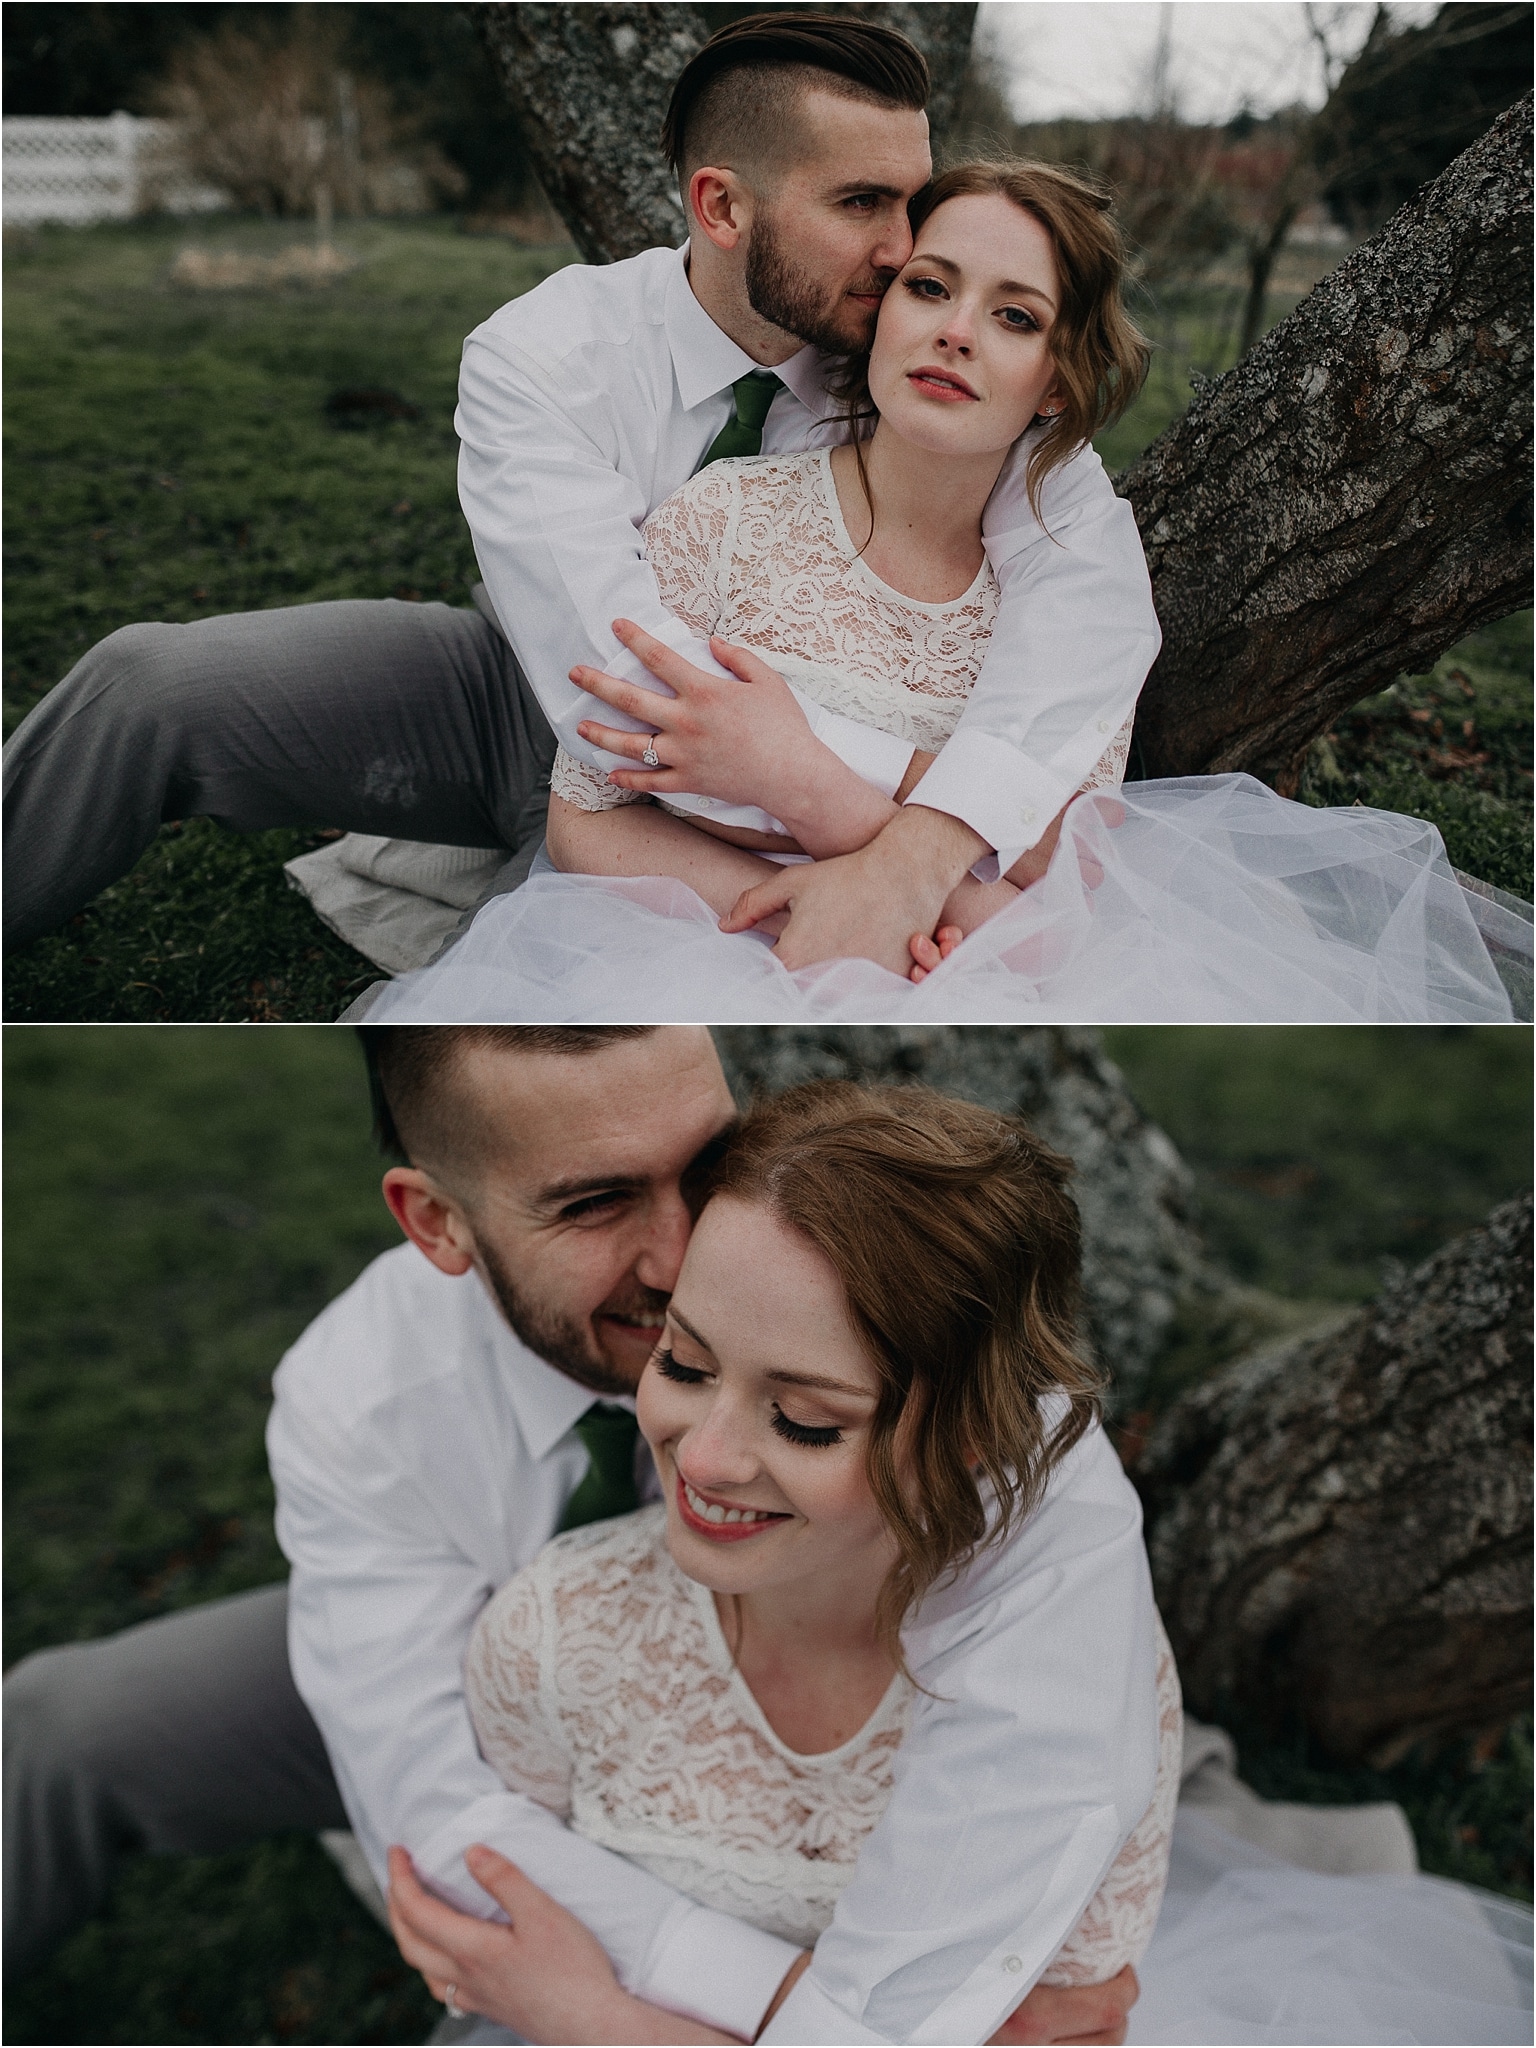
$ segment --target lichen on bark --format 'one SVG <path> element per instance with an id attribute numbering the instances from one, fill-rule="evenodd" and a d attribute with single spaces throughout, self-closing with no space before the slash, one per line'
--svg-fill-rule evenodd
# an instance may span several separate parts
<path id="1" fill-rule="evenodd" d="M 1135 1473 L 1148 1508 L 1149 1546 L 1158 1595 L 1191 1706 L 1212 1719 L 1231 1711 L 1272 1726 L 1299 1718 L 1334 1758 L 1387 1765 L 1418 1741 L 1490 1731 L 1531 1699 L 1531 1199 L 1511 1201 L 1387 1290 L 1366 1310 L 1232 1364 L 1175 1404 L 1153 1433 Z"/>
<path id="2" fill-rule="evenodd" d="M 1291 792 L 1306 747 L 1338 711 L 1432 661 L 1473 628 L 1531 601 L 1531 99 L 1528 94 L 1223 377 L 1199 389 L 1188 410 L 1118 481 L 1138 516 L 1165 642 L 1142 696 L 1135 730 L 1144 774 L 1171 775 L 1247 770 Z"/>

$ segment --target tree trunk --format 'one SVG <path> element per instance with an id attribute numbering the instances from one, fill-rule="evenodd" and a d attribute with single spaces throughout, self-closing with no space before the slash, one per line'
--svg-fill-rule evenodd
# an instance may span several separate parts
<path id="1" fill-rule="evenodd" d="M 606 264 L 654 246 L 677 246 L 686 236 L 684 215 L 673 174 L 660 155 L 659 133 L 677 74 L 708 38 L 707 18 L 698 6 L 669 4 L 483 4 L 472 6 L 487 52 L 516 113 L 539 181 L 586 261 Z M 870 5 L 851 10 L 899 29 L 923 51 L 934 77 L 929 113 L 937 135 L 948 125 L 958 102 L 976 13 L 975 4 Z"/>
<path id="2" fill-rule="evenodd" d="M 1178 1297 L 1204 1270 L 1193 1224 L 1190 1178 L 1169 1138 L 1140 1111 L 1092 1032 L 1060 1028 L 854 1027 L 729 1027 L 715 1033 L 728 1074 L 742 1099 L 816 1077 L 919 1082 L 1025 1118 L 1040 1136 L 1075 1160 L 1074 1191 L 1083 1223 L 1085 1332 L 1098 1359 L 1113 1375 L 1117 1408 L 1133 1401 L 1173 1316 Z"/>
<path id="3" fill-rule="evenodd" d="M 1165 645 L 1141 698 L 1136 729 L 1143 771 L 1151 776 L 1246 770 L 1292 792 L 1307 745 L 1341 709 L 1432 662 L 1466 633 L 1531 601 L 1531 97 L 1527 95 L 1222 378 L 1202 388 L 1187 411 L 1119 481 L 1143 533 Z"/>
<path id="4" fill-rule="evenodd" d="M 1159 1424 L 1135 1473 L 1147 1504 L 1154 1578 L 1190 1705 L 1212 1719 L 1233 1709 L 1276 1728 L 1299 1718 L 1334 1758 L 1386 1765 L 1418 1741 L 1494 1728 L 1531 1698 L 1531 1204 L 1528 1196 L 1509 1204 L 1332 1329 L 1254 1353 L 1185 1396 Z"/>
<path id="5" fill-rule="evenodd" d="M 660 130 L 676 76 L 708 37 L 703 17 L 696 6 L 673 4 L 484 4 L 471 7 L 487 51 L 516 114 L 539 180 L 586 261 L 606 264 L 655 246 L 677 246 L 685 237 L 684 217 L 675 181 L 659 150 Z"/>

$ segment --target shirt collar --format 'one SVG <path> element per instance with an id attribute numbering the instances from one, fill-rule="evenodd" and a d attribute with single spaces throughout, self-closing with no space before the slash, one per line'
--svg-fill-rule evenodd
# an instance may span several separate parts
<path id="1" fill-rule="evenodd" d="M 761 367 L 720 328 L 693 294 L 686 271 L 687 243 L 678 251 L 665 298 L 665 327 L 684 410 L 690 409 Z M 821 419 L 832 406 L 825 378 L 833 360 L 809 344 L 772 371 L 817 420 Z"/>
<path id="2" fill-rule="evenodd" d="M 632 1400 L 596 1395 L 533 1353 L 508 1326 L 498 1306 L 475 1274 L 472 1282 L 483 1290 L 494 1331 L 491 1341 L 495 1366 L 506 1386 L 520 1431 L 534 1459 L 541 1460 L 564 1438 L 596 1399 L 612 1399 L 615 1405 L 632 1406 Z"/>
<path id="3" fill-rule="evenodd" d="M 664 315 L 666 334 L 684 410 L 690 410 L 759 366 L 713 321 L 692 292 L 686 271 L 687 243 L 678 252 L 666 294 Z"/>

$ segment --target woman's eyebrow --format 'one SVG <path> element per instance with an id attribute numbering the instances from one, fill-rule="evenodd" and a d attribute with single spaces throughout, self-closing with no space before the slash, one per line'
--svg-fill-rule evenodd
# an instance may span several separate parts
<path id="1" fill-rule="evenodd" d="M 1054 312 L 1055 305 L 1049 294 L 1040 287 L 1005 279 L 997 282 L 995 290 L 1017 296 L 1028 296 L 1038 298 Z M 960 275 L 960 266 L 951 260 L 935 254 L 926 254 L 920 257 L 914 256 L 910 261 L 919 262 L 943 269 L 953 275 Z"/>
<path id="2" fill-rule="evenodd" d="M 849 1394 L 864 1399 L 874 1399 L 871 1390 L 825 1376 L 776 1370 L 765 1373 L 765 1379 L 775 1383 L 809 1387 Z"/>
<path id="3" fill-rule="evenodd" d="M 705 1351 L 714 1356 L 713 1348 L 709 1341 L 680 1313 L 673 1302 L 668 1305 L 667 1314 Z"/>

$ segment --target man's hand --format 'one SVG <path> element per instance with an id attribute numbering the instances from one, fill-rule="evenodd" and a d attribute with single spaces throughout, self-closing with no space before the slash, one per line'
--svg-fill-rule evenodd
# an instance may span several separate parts
<path id="1" fill-rule="evenodd" d="M 389 1919 L 403 1958 L 423 1974 L 434 1999 L 460 2007 L 491 2019 L 534 2042 L 582 2044 L 633 2043 L 728 2043 L 735 2039 L 631 1997 L 619 1985 L 608 1956 L 588 1929 L 502 1856 L 478 1844 L 464 1854 L 470 1873 L 507 1914 L 510 1925 L 487 1921 L 457 1911 L 424 1890 L 404 1849 L 390 1849 Z"/>
<path id="2" fill-rule="evenodd" d="M 1037 1985 L 992 2038 L 988 2048 L 1037 2048 L 1042 2044 L 1082 2044 L 1086 2048 L 1097 2048 L 1100 2043 L 1115 2048 L 1126 2041 L 1127 2015 L 1139 1996 L 1139 1985 L 1133 1968 L 1128 1965 L 1103 1985 L 1059 1988 Z"/>
<path id="3" fill-rule="evenodd" d="M 843 857 L 785 869 L 781 875 L 744 892 L 720 926 L 725 932 L 750 929 L 774 913 L 787 910 L 790 919 L 778 941 L 776 954 L 790 970 L 838 957 L 867 957 L 905 979 L 914 964 L 909 945 L 915 933 L 932 934 L 954 885 L 987 848 L 974 830 L 946 814 L 908 804 L 866 848 Z"/>
<path id="4" fill-rule="evenodd" d="M 573 683 L 655 730 L 654 736 L 583 720 L 578 729 L 583 738 L 638 765 L 613 771 L 609 780 L 621 788 L 659 795 L 698 794 L 733 804 L 759 806 L 783 823 L 795 842 L 811 853 L 840 852 L 867 842 L 893 815 L 891 802 L 869 787 L 813 735 L 802 709 L 782 677 L 757 654 L 719 638 L 710 640 L 711 652 L 736 680 L 711 675 L 631 622 L 620 619 L 613 630 L 626 647 L 674 693 L 669 697 L 582 665 L 569 671 Z M 651 770 L 640 764 L 652 739 L 663 766 Z"/>

